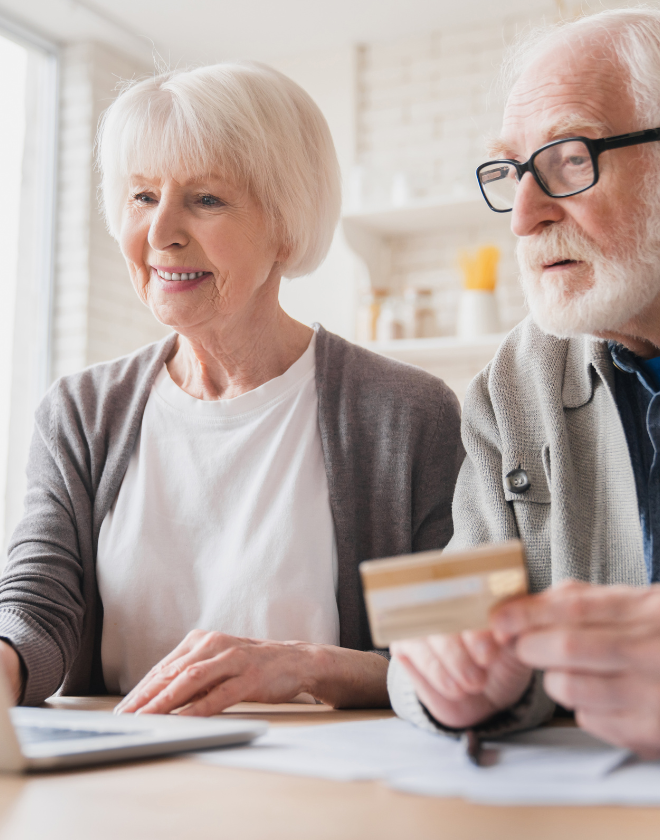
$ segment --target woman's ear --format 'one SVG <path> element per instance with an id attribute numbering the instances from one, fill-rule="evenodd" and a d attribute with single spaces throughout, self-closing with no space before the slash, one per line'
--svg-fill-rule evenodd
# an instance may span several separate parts
<path id="1" fill-rule="evenodd" d="M 291 246 L 283 243 L 280 247 L 278 251 L 276 256 L 276 260 L 283 269 L 286 265 L 290 257 L 291 253 Z"/>

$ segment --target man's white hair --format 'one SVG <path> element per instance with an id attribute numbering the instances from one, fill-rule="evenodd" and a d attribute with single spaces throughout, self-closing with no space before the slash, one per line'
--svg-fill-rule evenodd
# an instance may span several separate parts
<path id="1" fill-rule="evenodd" d="M 500 76 L 500 84 L 507 96 L 523 73 L 540 55 L 559 43 L 573 45 L 580 49 L 586 40 L 597 33 L 602 33 L 612 45 L 626 76 L 621 80 L 627 85 L 635 106 L 636 126 L 631 126 L 631 130 L 660 127 L 660 9 L 644 5 L 628 8 L 607 10 L 572 21 L 563 21 L 553 25 L 546 25 L 522 33 L 509 49 L 505 57 Z"/>
<path id="2" fill-rule="evenodd" d="M 544 331 L 559 336 L 586 334 L 598 335 L 625 328 L 660 294 L 660 143 L 653 143 L 643 147 L 647 162 L 642 185 L 637 197 L 637 209 L 622 220 L 617 243 L 611 243 L 607 254 L 568 218 L 559 225 L 550 225 L 537 235 L 518 239 L 517 251 L 523 289 L 532 317 Z M 508 95 L 528 68 L 557 47 L 568 47 L 584 58 L 594 41 L 612 48 L 612 73 L 621 77 L 621 95 L 630 95 L 634 109 L 629 131 L 660 127 L 660 10 L 645 5 L 632 8 L 605 11 L 578 20 L 541 28 L 525 34 L 515 43 L 505 59 L 500 80 Z M 562 276 L 547 276 L 542 266 L 566 260 L 581 262 L 586 286 L 580 293 L 572 289 L 573 275 L 565 288 Z M 601 52 L 594 60 L 604 60 Z M 573 276 L 581 270 L 574 267 Z"/>
<path id="3" fill-rule="evenodd" d="M 268 66 L 251 62 L 236 62 L 168 72 L 126 86 L 102 117 L 97 144 L 97 159 L 101 174 L 102 201 L 108 230 L 118 239 L 122 212 L 128 193 L 128 178 L 133 174 L 202 177 L 218 173 L 247 188 L 263 209 L 272 227 L 272 234 L 288 253 L 282 272 L 289 278 L 309 274 L 322 262 L 328 252 L 339 217 L 341 205 L 341 179 L 335 149 L 326 120 L 310 96 L 288 77 Z"/>

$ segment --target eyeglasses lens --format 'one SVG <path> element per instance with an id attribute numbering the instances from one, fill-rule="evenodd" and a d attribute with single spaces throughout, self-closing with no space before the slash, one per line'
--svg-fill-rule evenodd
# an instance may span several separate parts
<path id="1" fill-rule="evenodd" d="M 498 161 L 485 165 L 479 169 L 479 179 L 485 196 L 492 207 L 497 210 L 503 211 L 512 209 L 515 196 L 517 183 L 517 173 L 514 167 L 502 161 Z"/>
<path id="2" fill-rule="evenodd" d="M 557 144 L 543 150 L 535 157 L 533 163 L 537 174 L 549 192 L 555 197 L 570 195 L 590 187 L 594 183 L 595 175 L 591 156 L 584 142 L 571 140 L 564 143 Z"/>
<path id="3" fill-rule="evenodd" d="M 544 149 L 533 157 L 533 167 L 538 177 L 548 192 L 554 197 L 568 196 L 589 188 L 594 184 L 596 176 L 589 148 L 580 140 L 567 140 Z M 518 178 L 516 168 L 505 161 L 494 161 L 479 168 L 479 179 L 485 196 L 493 209 L 500 211 L 512 210 L 518 183 Z"/>

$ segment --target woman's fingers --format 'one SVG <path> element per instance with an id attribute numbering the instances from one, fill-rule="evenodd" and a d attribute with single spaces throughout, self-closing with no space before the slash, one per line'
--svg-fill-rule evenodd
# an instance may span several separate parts
<path id="1" fill-rule="evenodd" d="M 180 715 L 193 716 L 207 716 L 219 714 L 228 708 L 240 702 L 252 694 L 252 687 L 244 676 L 230 677 L 200 697 L 196 698 L 179 713 Z"/>
<path id="2" fill-rule="evenodd" d="M 182 669 L 179 674 L 137 710 L 137 714 L 166 714 L 185 705 L 199 696 L 203 696 L 223 681 L 240 675 L 245 666 L 242 650 L 234 649 L 229 652 L 224 652 L 210 659 L 192 662 Z"/>
<path id="3" fill-rule="evenodd" d="M 161 677 L 166 668 L 170 666 L 182 657 L 191 652 L 199 640 L 198 631 L 191 631 L 182 641 L 177 647 L 155 665 L 142 679 L 123 699 L 115 708 L 115 713 L 134 711 L 136 707 L 135 702 L 137 697 L 142 696 L 145 691 L 148 693 L 147 687 L 152 683 L 152 681 Z"/>
<path id="4" fill-rule="evenodd" d="M 307 651 L 309 646 L 294 643 L 264 642 L 208 633 L 190 652 L 169 664 L 142 686 L 134 690 L 130 699 L 122 705 L 121 712 L 166 714 L 192 703 L 190 714 L 217 713 L 229 705 L 244 700 L 255 700 L 263 702 L 286 702 L 308 687 L 310 657 Z M 218 693 L 216 689 L 227 681 L 232 681 L 232 690 Z M 205 699 L 214 691 L 212 700 Z M 206 713 L 200 709 L 214 709 Z"/>
<path id="5" fill-rule="evenodd" d="M 170 663 L 152 675 L 147 675 L 115 709 L 115 713 L 132 713 L 143 707 L 164 690 L 188 667 L 198 661 L 199 657 L 195 651 L 191 652 Z"/>
<path id="6" fill-rule="evenodd" d="M 115 709 L 115 713 L 127 713 L 134 712 L 143 707 L 161 692 L 187 668 L 194 663 L 208 659 L 236 645 L 245 645 L 247 640 L 229 636 L 219 633 L 195 630 L 190 632 L 178 646 L 158 663 L 123 700 Z"/>

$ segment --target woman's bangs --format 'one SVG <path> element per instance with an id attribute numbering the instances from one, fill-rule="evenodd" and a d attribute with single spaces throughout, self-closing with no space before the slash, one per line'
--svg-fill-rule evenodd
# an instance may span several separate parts
<path id="1" fill-rule="evenodd" d="M 202 177 L 217 171 L 219 167 L 219 149 L 195 115 L 190 113 L 184 115 L 168 95 L 169 102 L 150 101 L 145 109 L 143 102 L 127 120 L 121 137 L 120 160 L 120 177 L 126 178 L 132 175 L 159 176 L 167 175 L 183 179 Z M 226 168 L 226 161 L 222 160 L 222 169 Z"/>

